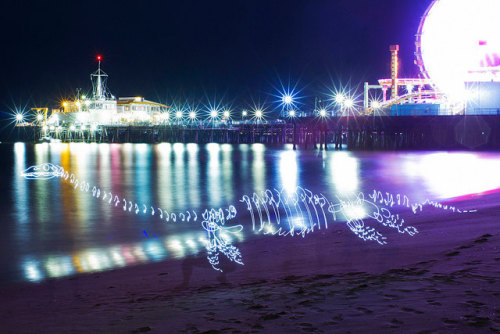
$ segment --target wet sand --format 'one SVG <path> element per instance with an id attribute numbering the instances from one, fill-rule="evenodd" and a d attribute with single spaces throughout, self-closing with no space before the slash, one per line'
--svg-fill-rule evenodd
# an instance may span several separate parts
<path id="1" fill-rule="evenodd" d="M 3 333 L 57 333 L 64 332 L 87 333 L 138 333 L 142 332 L 165 333 L 305 333 L 441 333 L 445 332 L 474 333 L 500 332 L 500 194 L 493 193 L 452 203 L 462 209 L 478 209 L 476 213 L 460 214 L 429 208 L 417 215 L 407 214 L 407 223 L 418 228 L 420 232 L 412 238 L 385 227 L 378 228 L 388 237 L 388 244 L 383 246 L 357 238 L 344 224 L 337 223 L 306 237 L 261 236 L 239 245 L 245 264 L 223 263 L 225 273 L 218 273 L 210 267 L 204 254 L 184 259 L 77 276 L 35 284 L 18 284 L 0 288 L 0 322 Z"/>

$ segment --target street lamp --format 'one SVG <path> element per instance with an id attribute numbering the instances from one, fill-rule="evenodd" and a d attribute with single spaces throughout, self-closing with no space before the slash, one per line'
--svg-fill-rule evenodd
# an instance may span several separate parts
<path id="1" fill-rule="evenodd" d="M 344 103 L 345 107 L 349 109 L 353 107 L 354 105 L 354 101 L 352 99 L 348 98 L 347 98 Z"/>
<path id="2" fill-rule="evenodd" d="M 293 97 L 291 95 L 287 94 L 284 94 L 282 98 L 282 102 L 286 105 L 291 105 L 293 102 Z"/>
<path id="3" fill-rule="evenodd" d="M 345 98 L 345 96 L 343 94 L 339 93 L 335 95 L 335 102 L 340 105 L 344 102 Z"/>
<path id="4" fill-rule="evenodd" d="M 175 114 L 175 117 L 177 121 L 177 125 L 180 125 L 181 120 L 183 116 L 183 114 L 182 110 L 177 110 Z"/>
<path id="5" fill-rule="evenodd" d="M 21 123 L 22 122 L 24 118 L 23 114 L 19 113 L 18 112 L 15 116 L 16 121 L 17 123 Z"/>
<path id="6" fill-rule="evenodd" d="M 371 106 L 374 110 L 378 110 L 381 106 L 381 103 L 379 101 L 375 100 L 371 102 Z"/>
<path id="7" fill-rule="evenodd" d="M 283 94 L 281 100 L 283 108 L 280 114 L 280 116 L 286 117 L 289 116 L 290 112 L 291 109 L 295 106 L 295 102 L 294 95 L 293 93 L 288 92 Z"/>
<path id="8" fill-rule="evenodd" d="M 257 123 L 262 120 L 264 115 L 262 110 L 260 109 L 256 109 L 255 112 L 254 116 L 257 122 Z"/>
<path id="9" fill-rule="evenodd" d="M 380 101 L 376 100 L 372 100 L 370 103 L 371 109 L 372 107 L 372 113 L 374 117 L 376 113 L 376 111 L 379 111 L 382 105 L 381 105 Z"/>

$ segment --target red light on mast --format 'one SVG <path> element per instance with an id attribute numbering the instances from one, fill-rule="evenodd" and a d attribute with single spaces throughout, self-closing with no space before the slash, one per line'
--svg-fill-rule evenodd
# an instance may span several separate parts
<path id="1" fill-rule="evenodd" d="M 98 61 L 101 61 L 101 55 L 98 55 L 97 58 Z"/>

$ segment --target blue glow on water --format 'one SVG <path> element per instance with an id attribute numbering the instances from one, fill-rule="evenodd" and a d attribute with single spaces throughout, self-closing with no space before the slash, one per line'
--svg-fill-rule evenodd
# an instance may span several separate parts
<path id="1" fill-rule="evenodd" d="M 1 265 L 7 271 L 19 270 L 16 278 L 34 281 L 149 262 L 176 259 L 205 252 L 208 236 L 200 230 L 201 217 L 196 224 L 182 222 L 179 215 L 176 224 L 159 218 L 158 207 L 178 214 L 183 210 L 192 209 L 202 213 L 204 209 L 238 203 L 241 195 L 281 187 L 289 189 L 306 184 L 315 194 L 324 193 L 332 199 L 341 194 L 369 193 L 373 188 L 408 194 L 416 201 L 422 201 L 426 198 L 442 199 L 492 190 L 500 187 L 500 180 L 496 171 L 500 170 L 500 155 L 481 153 L 366 153 L 293 151 L 288 149 L 272 149 L 260 144 L 250 145 L 223 145 L 213 144 L 204 146 L 177 144 L 140 145 L 130 144 L 44 144 L 30 145 L 19 143 L 12 146 L 11 185 L 10 195 L 14 204 L 4 215 L 6 246 L 13 257 Z M 81 191 L 75 191 L 72 186 L 58 180 L 35 180 L 31 183 L 16 172 L 44 162 L 59 164 L 76 173 L 77 177 L 109 189 L 111 193 L 143 203 L 157 203 L 154 216 L 131 214 Z M 346 207 L 353 221 L 369 214 L 366 207 L 350 204 Z M 224 235 L 232 243 L 244 242 L 251 236 L 246 233 Z M 295 219 L 294 228 L 300 232 L 305 217 L 294 213 L 290 219 Z M 243 215 L 236 223 L 247 226 L 251 224 L 249 215 Z M 276 233 L 276 227 L 265 225 L 267 234 Z"/>

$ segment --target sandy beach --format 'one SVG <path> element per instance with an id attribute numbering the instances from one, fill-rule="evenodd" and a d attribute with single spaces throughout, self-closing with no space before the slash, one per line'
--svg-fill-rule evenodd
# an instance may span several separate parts
<path id="1" fill-rule="evenodd" d="M 408 222 L 420 230 L 413 238 L 384 229 L 389 243 L 383 246 L 356 238 L 344 224 L 339 223 L 305 238 L 295 237 L 262 236 L 238 245 L 242 252 L 245 266 L 223 262 L 224 273 L 212 270 L 203 253 L 194 257 L 72 277 L 35 284 L 15 284 L 0 288 L 0 322 L 4 333 L 229 333 L 377 333 L 481 333 L 500 332 L 500 235 L 499 230 L 500 194 L 493 193 L 452 203 L 462 209 L 478 209 L 475 213 L 462 214 L 445 212 L 435 208 L 427 208 L 420 214 L 410 216 Z"/>

